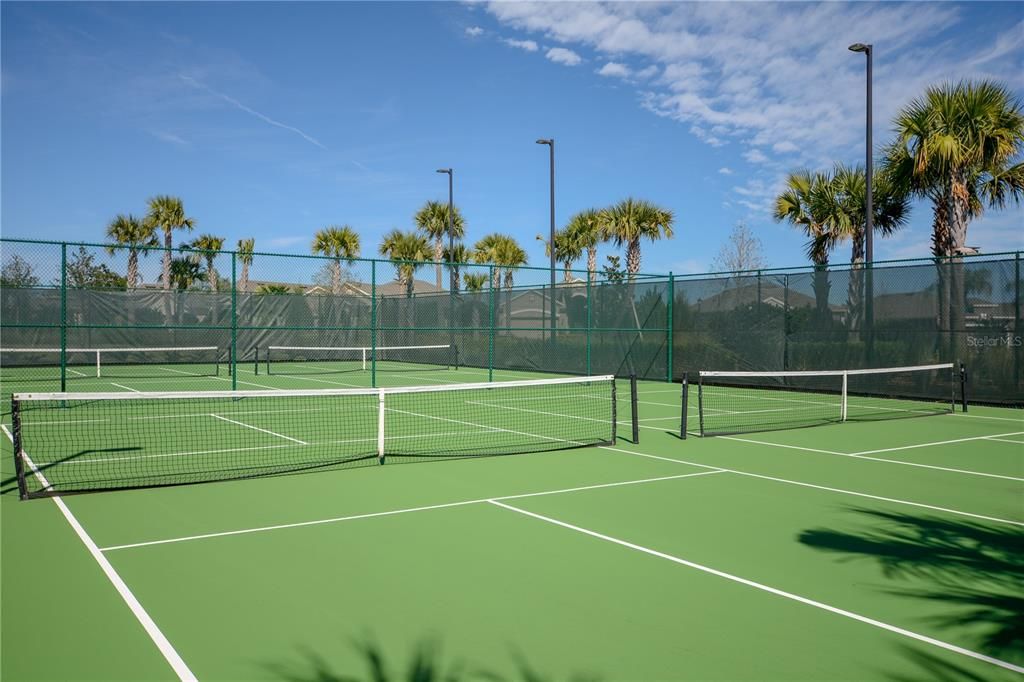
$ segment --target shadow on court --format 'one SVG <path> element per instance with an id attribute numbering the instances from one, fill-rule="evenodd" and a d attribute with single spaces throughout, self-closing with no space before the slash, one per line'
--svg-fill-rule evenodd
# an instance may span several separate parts
<path id="1" fill-rule="evenodd" d="M 351 639 L 349 646 L 361 662 L 362 671 L 343 672 L 335 668 L 318 651 L 302 650 L 303 663 L 285 665 L 270 663 L 262 667 L 275 678 L 295 682 L 550 682 L 558 678 L 543 674 L 531 665 L 523 653 L 513 648 L 510 654 L 514 674 L 501 673 L 458 658 L 447 659 L 437 638 L 424 638 L 407 657 L 403 657 L 386 652 L 376 640 L 368 636 L 361 639 Z M 599 682 L 601 678 L 588 674 L 576 673 L 565 679 L 571 682 Z"/>
<path id="2" fill-rule="evenodd" d="M 47 470 L 69 463 L 88 455 L 104 455 L 121 454 L 142 451 L 140 446 L 97 449 L 82 450 L 76 453 L 42 465 L 37 465 L 36 470 L 44 475 Z M 0 495 L 18 493 L 17 477 L 13 475 L 0 480 Z M 26 470 L 26 476 L 31 477 L 32 473 Z"/>
<path id="3" fill-rule="evenodd" d="M 878 562 L 887 577 L 898 579 L 923 579 L 932 584 L 931 588 L 887 589 L 894 596 L 941 603 L 947 606 L 941 615 L 930 617 L 927 622 L 941 629 L 956 632 L 956 639 L 966 639 L 974 650 L 1016 664 L 1024 663 L 1024 598 L 1020 589 L 1024 583 L 1024 535 L 1019 528 L 972 521 L 954 521 L 934 516 L 924 516 L 851 508 L 852 512 L 875 523 L 875 529 L 860 534 L 821 529 L 806 530 L 799 535 L 799 542 L 820 550 Z M 972 680 L 980 678 L 939 658 L 908 648 L 908 655 L 928 673 L 920 679 L 945 680 Z"/>

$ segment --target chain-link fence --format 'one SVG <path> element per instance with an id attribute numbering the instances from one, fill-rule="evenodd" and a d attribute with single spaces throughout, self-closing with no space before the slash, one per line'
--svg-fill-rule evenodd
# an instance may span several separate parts
<path id="1" fill-rule="evenodd" d="M 729 370 L 833 369 L 963 362 L 969 367 L 972 399 L 1007 404 L 1024 404 L 1020 254 L 874 265 L 871 269 L 816 268 L 677 277 L 560 271 L 553 287 L 548 269 L 474 264 L 418 263 L 263 253 L 210 252 L 4 239 L 0 245 L 0 381 L 24 391 L 96 390 L 96 377 L 112 384 L 131 377 L 130 390 L 161 390 L 170 376 L 179 390 L 271 387 L 244 375 L 336 373 L 348 369 L 368 372 L 371 385 L 405 382 L 419 369 L 461 367 L 460 382 L 539 373 L 636 375 L 647 380 L 669 380 L 700 369 Z M 335 377 L 321 387 L 352 385 Z"/>

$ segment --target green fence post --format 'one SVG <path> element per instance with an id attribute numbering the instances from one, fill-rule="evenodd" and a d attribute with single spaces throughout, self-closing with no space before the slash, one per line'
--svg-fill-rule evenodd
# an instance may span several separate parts
<path id="1" fill-rule="evenodd" d="M 783 370 L 788 369 L 789 365 L 788 343 L 789 341 L 789 290 L 788 273 L 784 277 L 784 305 L 783 328 L 784 339 L 783 362 Z"/>
<path id="2" fill-rule="evenodd" d="M 589 377 L 592 373 L 592 302 L 591 296 L 592 294 L 592 286 L 590 273 L 588 272 L 587 280 L 586 301 L 586 337 L 585 341 L 586 353 L 586 372 Z"/>
<path id="3" fill-rule="evenodd" d="M 667 309 L 666 322 L 667 360 L 666 381 L 671 382 L 674 376 L 674 355 L 673 351 L 674 337 L 673 327 L 674 323 L 673 319 L 674 311 L 673 305 L 674 301 L 674 275 L 670 271 L 668 281 L 668 286 Z"/>
<path id="4" fill-rule="evenodd" d="M 488 382 L 493 381 L 494 359 L 495 321 L 494 307 L 495 303 L 494 294 L 494 266 L 489 264 L 488 275 L 488 317 L 489 321 L 488 326 Z"/>
<path id="5" fill-rule="evenodd" d="M 60 389 L 62 393 L 66 391 L 67 340 L 67 243 L 61 242 L 61 319 L 60 334 L 61 338 L 60 345 Z"/>
<path id="6" fill-rule="evenodd" d="M 376 285 L 376 260 L 371 261 L 371 387 L 376 388 L 376 359 L 377 337 L 377 308 Z"/>
<path id="7" fill-rule="evenodd" d="M 1019 387 L 1022 380 L 1021 356 L 1022 354 L 1021 341 L 1022 330 L 1021 325 L 1021 252 L 1015 253 L 1015 303 L 1014 342 L 1015 346 L 1014 363 L 1014 374 Z"/>
<path id="8" fill-rule="evenodd" d="M 232 391 L 237 390 L 237 262 L 237 254 L 232 251 L 231 256 L 232 260 L 231 267 L 232 272 L 231 279 L 232 284 L 231 289 L 231 327 L 230 356 L 229 360 L 232 386 Z"/>

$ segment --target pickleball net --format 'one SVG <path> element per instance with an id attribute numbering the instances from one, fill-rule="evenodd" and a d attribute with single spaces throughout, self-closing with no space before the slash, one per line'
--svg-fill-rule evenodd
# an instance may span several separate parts
<path id="1" fill-rule="evenodd" d="M 22 498 L 77 492 L 182 484 L 345 467 L 379 462 L 515 454 L 612 444 L 616 437 L 616 395 L 613 375 L 504 382 L 367 389 L 206 392 L 88 393 L 15 394 L 12 399 L 12 429 L 17 477 Z"/>
<path id="2" fill-rule="evenodd" d="M 958 372 L 952 363 L 930 365 L 850 370 L 749 372 L 701 371 L 699 375 L 698 402 L 700 434 L 704 436 L 734 434 L 821 425 L 849 421 L 869 421 L 948 414 L 954 410 L 959 385 L 963 401 L 963 372 Z"/>

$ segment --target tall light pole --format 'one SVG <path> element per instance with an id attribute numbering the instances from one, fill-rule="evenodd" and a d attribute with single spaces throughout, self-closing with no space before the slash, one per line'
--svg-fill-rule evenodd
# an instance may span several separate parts
<path id="1" fill-rule="evenodd" d="M 849 46 L 849 50 L 866 54 L 866 130 L 865 175 L 866 186 L 865 203 L 865 257 L 867 269 L 865 305 L 865 323 L 867 334 L 866 345 L 869 362 L 873 354 L 873 188 L 873 162 L 872 117 L 873 44 L 856 43 Z"/>
<path id="2" fill-rule="evenodd" d="M 444 169 L 439 169 L 435 172 L 448 175 L 448 191 L 449 195 L 448 210 L 449 259 L 450 275 L 450 284 L 451 294 L 454 295 L 456 289 L 454 261 L 454 241 L 453 218 L 453 168 L 446 168 Z"/>
<path id="3" fill-rule="evenodd" d="M 538 139 L 535 143 L 549 146 L 550 172 L 550 228 L 549 235 L 550 269 L 551 300 L 550 309 L 550 330 L 552 343 L 555 339 L 556 312 L 555 306 L 556 267 L 555 246 L 555 141 L 553 137 L 549 139 Z"/>

